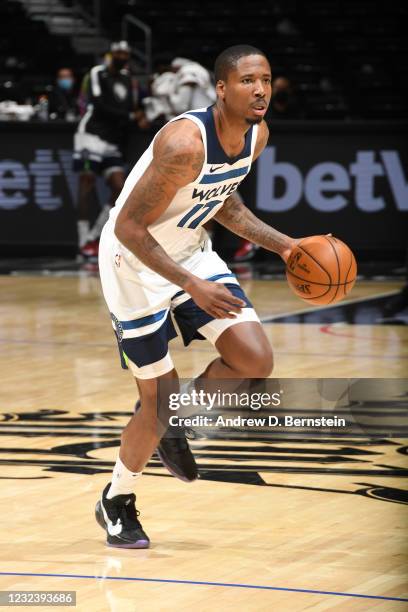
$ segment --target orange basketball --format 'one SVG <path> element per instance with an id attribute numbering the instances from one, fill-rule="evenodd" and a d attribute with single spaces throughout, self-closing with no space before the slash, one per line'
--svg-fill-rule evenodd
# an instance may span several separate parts
<path id="1" fill-rule="evenodd" d="M 286 264 L 286 274 L 289 285 L 296 295 L 311 304 L 323 305 L 336 303 L 347 295 L 351 290 L 355 282 L 357 273 L 357 265 L 354 255 L 347 245 L 336 237 L 319 235 L 306 238 L 293 248 Z"/>

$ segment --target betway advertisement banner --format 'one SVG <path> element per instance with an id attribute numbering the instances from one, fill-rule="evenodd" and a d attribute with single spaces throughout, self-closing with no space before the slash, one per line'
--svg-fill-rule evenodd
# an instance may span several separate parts
<path id="1" fill-rule="evenodd" d="M 296 236 L 331 232 L 344 240 L 354 248 L 371 250 L 406 249 L 408 245 L 408 135 L 407 125 L 389 124 L 317 124 L 305 124 L 286 128 L 281 124 L 270 129 L 270 142 L 257 162 L 257 172 L 249 189 L 255 196 L 254 212 L 264 220 L 284 232 Z"/>
<path id="2" fill-rule="evenodd" d="M 240 188 L 244 201 L 261 218 L 278 229 L 293 236 L 332 232 L 355 249 L 366 249 L 376 251 L 405 250 L 408 242 L 408 124 L 307 122 L 283 122 L 272 126 L 269 144 Z M 77 198 L 78 178 L 72 170 L 71 158 L 74 126 L 70 124 L 21 124 L 0 124 L 0 244 L 68 245 L 76 243 L 75 211 Z M 135 132 L 131 136 L 129 147 L 129 161 L 133 164 L 150 142 L 152 134 Z M 95 195 L 95 206 L 106 203 L 108 195 L 100 178 Z"/>
<path id="3" fill-rule="evenodd" d="M 38 132 L 22 133 L 20 125 L 16 134 L 8 131 L 4 134 L 1 127 L 0 162 L 0 243 L 5 244 L 68 244 L 75 240 L 75 227 L 72 203 L 75 186 L 70 173 L 71 138 L 60 135 L 60 143 L 53 133 L 41 134 L 38 127 Z"/>

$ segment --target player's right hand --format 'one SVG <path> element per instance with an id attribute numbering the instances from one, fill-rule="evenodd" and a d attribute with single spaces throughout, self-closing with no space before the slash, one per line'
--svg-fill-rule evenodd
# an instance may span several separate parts
<path id="1" fill-rule="evenodd" d="M 239 298 L 234 296 L 224 284 L 204 280 L 198 279 L 191 280 L 185 288 L 186 292 L 190 294 L 195 303 L 206 312 L 216 319 L 230 318 L 235 318 L 236 314 L 240 313 L 242 308 L 246 306 L 245 302 Z"/>

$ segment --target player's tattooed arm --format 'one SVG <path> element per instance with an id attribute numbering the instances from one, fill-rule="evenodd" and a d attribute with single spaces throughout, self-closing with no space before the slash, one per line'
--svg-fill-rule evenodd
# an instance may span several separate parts
<path id="1" fill-rule="evenodd" d="M 234 233 L 266 249 L 277 253 L 286 261 L 291 250 L 297 241 L 282 233 L 257 218 L 243 203 L 239 195 L 235 193 L 226 199 L 222 207 L 215 216 L 215 219 L 222 225 Z"/>
<path id="2" fill-rule="evenodd" d="M 154 147 L 153 160 L 135 186 L 118 215 L 115 227 L 115 233 L 119 240 L 144 264 L 171 282 L 183 288 L 193 276 L 171 259 L 149 231 L 148 227 L 162 215 L 173 199 L 179 189 L 196 179 L 201 170 L 204 160 L 204 149 L 199 130 L 191 121 L 181 120 L 166 127 L 157 138 Z"/>
<path id="3" fill-rule="evenodd" d="M 238 193 L 234 193 L 228 198 L 227 198 L 219 212 L 215 215 L 215 219 L 221 224 L 231 231 L 244 238 L 266 249 L 277 253 L 286 261 L 292 248 L 298 241 L 276 230 L 256 217 L 243 203 Z M 260 125 L 258 131 L 258 135 L 253 158 L 254 161 L 260 155 L 267 144 L 269 135 L 269 128 L 264 120 Z"/>

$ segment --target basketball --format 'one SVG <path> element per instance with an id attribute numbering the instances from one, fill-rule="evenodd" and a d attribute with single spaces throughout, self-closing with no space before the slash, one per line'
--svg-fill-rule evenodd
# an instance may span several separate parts
<path id="1" fill-rule="evenodd" d="M 344 242 L 332 236 L 318 235 L 306 238 L 299 243 L 291 252 L 286 265 L 286 276 L 290 287 L 297 296 L 311 304 L 324 305 L 336 303 L 346 296 L 350 292 L 354 285 L 357 273 L 357 266 L 355 258 L 351 250 Z"/>

